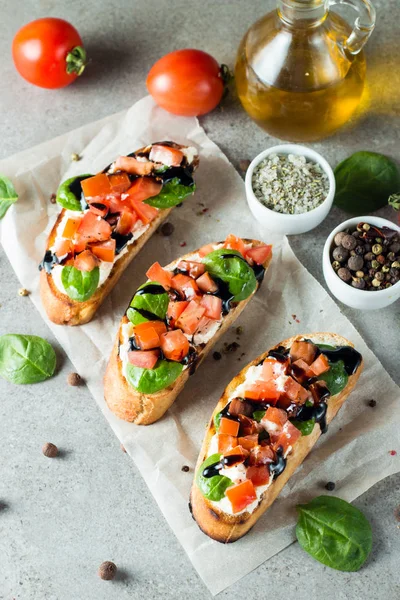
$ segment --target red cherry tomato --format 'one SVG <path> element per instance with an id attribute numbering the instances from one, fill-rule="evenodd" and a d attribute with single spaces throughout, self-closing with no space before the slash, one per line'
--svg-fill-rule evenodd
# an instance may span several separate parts
<path id="1" fill-rule="evenodd" d="M 15 36 L 12 45 L 12 51 L 14 63 L 21 76 L 29 82 L 37 86 L 45 88 L 60 88 L 69 85 L 83 72 L 86 61 L 86 53 L 82 46 L 82 40 L 76 29 L 65 20 L 50 17 L 36 20 L 22 27 Z"/>
<path id="2" fill-rule="evenodd" d="M 226 67 L 221 67 L 213 57 L 203 51 L 192 49 L 183 49 L 169 53 L 155 63 L 149 72 L 146 83 L 149 91 L 157 104 L 169 112 L 183 116 L 198 116 L 212 111 L 221 101 L 224 89 Z"/>

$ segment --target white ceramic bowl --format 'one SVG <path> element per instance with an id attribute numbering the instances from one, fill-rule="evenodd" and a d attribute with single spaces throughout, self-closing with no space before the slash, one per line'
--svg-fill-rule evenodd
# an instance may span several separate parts
<path id="1" fill-rule="evenodd" d="M 335 180 L 333 170 L 325 159 L 319 154 L 313 150 L 304 146 L 295 144 L 286 144 L 271 147 L 262 152 L 254 158 L 247 170 L 245 181 L 247 199 L 249 207 L 253 215 L 261 225 L 272 231 L 283 234 L 300 234 L 311 230 L 318 226 L 327 216 L 331 208 L 335 194 Z M 292 215 L 288 214 L 279 213 L 268 208 L 261 203 L 254 194 L 252 183 L 254 169 L 258 166 L 258 164 L 271 154 L 287 154 L 302 155 L 320 165 L 328 177 L 329 181 L 329 191 L 325 200 L 317 207 L 306 213 Z"/>
<path id="2" fill-rule="evenodd" d="M 400 298 L 400 282 L 386 289 L 376 291 L 360 290 L 355 288 L 341 280 L 334 270 L 331 264 L 330 254 L 333 244 L 333 240 L 336 234 L 350 227 L 356 227 L 358 223 L 365 222 L 380 227 L 385 226 L 400 231 L 400 227 L 390 221 L 382 218 L 371 216 L 361 216 L 347 220 L 334 229 L 328 237 L 325 244 L 323 252 L 323 271 L 326 283 L 332 294 L 340 301 L 350 307 L 365 310 L 381 309 L 391 304 Z"/>

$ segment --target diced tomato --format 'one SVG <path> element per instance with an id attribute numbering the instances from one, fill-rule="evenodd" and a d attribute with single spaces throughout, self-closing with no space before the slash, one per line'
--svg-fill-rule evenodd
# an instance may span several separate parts
<path id="1" fill-rule="evenodd" d="M 89 250 L 86 250 L 81 253 L 77 255 L 74 261 L 74 267 L 79 270 L 88 272 L 93 270 L 97 265 L 98 267 L 99 262 L 98 258 Z"/>
<path id="2" fill-rule="evenodd" d="M 182 162 L 184 155 L 180 150 L 173 147 L 165 146 L 156 144 L 152 146 L 149 156 L 150 160 L 156 163 L 161 163 L 164 165 L 171 167 L 171 166 L 178 167 Z"/>
<path id="3" fill-rule="evenodd" d="M 184 311 L 180 315 L 176 322 L 176 326 L 181 329 L 186 333 L 190 335 L 194 334 L 198 327 L 201 319 L 205 312 L 205 308 L 201 306 L 196 302 L 192 300 Z"/>
<path id="4" fill-rule="evenodd" d="M 166 332 L 166 327 L 164 322 L 160 321 L 148 321 L 139 324 L 134 327 L 134 333 L 137 344 L 142 350 L 147 350 L 159 347 L 160 343 L 160 336 Z"/>
<path id="5" fill-rule="evenodd" d="M 66 222 L 64 229 L 62 233 L 62 237 L 71 240 L 73 239 L 79 227 L 80 223 L 82 219 L 80 218 L 76 218 L 78 219 L 68 219 Z"/>
<path id="6" fill-rule="evenodd" d="M 250 415 L 252 414 L 252 408 L 249 403 L 244 402 L 244 401 L 239 398 L 235 398 L 230 402 L 229 407 L 229 414 L 232 415 L 236 416 L 240 414 L 242 414 L 246 415 L 248 411 L 249 416 Z"/>
<path id="7" fill-rule="evenodd" d="M 111 263 L 115 260 L 116 243 L 116 239 L 111 239 L 104 242 L 100 242 L 92 245 L 90 247 L 91 252 L 101 260 L 105 262 Z"/>
<path id="8" fill-rule="evenodd" d="M 223 454 L 224 453 L 234 447 L 237 446 L 237 441 L 238 443 L 237 437 L 235 437 L 225 434 L 218 434 L 218 452 Z"/>
<path id="9" fill-rule="evenodd" d="M 78 233 L 89 242 L 104 241 L 108 240 L 111 236 L 111 227 L 109 223 L 103 219 L 95 215 L 89 211 L 84 215 L 78 228 Z"/>
<path id="10" fill-rule="evenodd" d="M 257 382 L 248 386 L 245 391 L 245 397 L 257 401 L 267 400 L 273 403 L 277 401 L 280 396 L 280 392 L 276 388 L 274 380 L 264 381 L 261 380 Z"/>
<path id="11" fill-rule="evenodd" d="M 117 158 L 114 164 L 115 170 L 119 170 L 124 171 L 127 173 L 141 176 L 142 175 L 149 175 L 152 171 L 154 166 L 152 162 L 148 161 L 147 159 L 142 161 L 134 157 L 121 156 Z"/>
<path id="12" fill-rule="evenodd" d="M 206 271 L 205 273 L 196 279 L 196 282 L 200 290 L 205 293 L 214 293 L 218 291 L 218 286 L 216 283 Z"/>
<path id="13" fill-rule="evenodd" d="M 251 480 L 254 486 L 260 486 L 265 485 L 269 482 L 270 476 L 269 465 L 262 465 L 258 466 L 251 466 L 247 468 L 246 473 L 246 479 Z"/>
<path id="14" fill-rule="evenodd" d="M 137 218 L 137 216 L 128 198 L 122 200 L 121 195 L 122 194 L 117 193 L 107 196 L 110 207 L 110 213 L 118 213 L 127 212 L 134 213 Z"/>
<path id="15" fill-rule="evenodd" d="M 60 258 L 68 254 L 73 251 L 72 250 L 73 246 L 71 240 L 67 239 L 63 239 L 61 238 L 56 241 L 55 246 L 55 250 L 54 252 L 58 258 Z"/>
<path id="16" fill-rule="evenodd" d="M 187 339 L 180 329 L 175 330 L 165 333 L 160 336 L 160 345 L 162 350 L 164 354 L 167 359 L 179 362 L 188 354 L 189 350 L 189 343 Z"/>
<path id="17" fill-rule="evenodd" d="M 215 249 L 213 244 L 209 244 L 200 248 L 198 252 L 200 256 L 200 257 L 204 257 L 214 251 L 214 249 Z"/>
<path id="18" fill-rule="evenodd" d="M 228 488 L 225 493 L 231 503 L 233 513 L 240 512 L 257 499 L 257 495 L 253 484 L 251 480 L 247 480 L 239 484 Z"/>
<path id="19" fill-rule="evenodd" d="M 323 354 L 320 354 L 317 359 L 316 358 L 310 366 L 311 371 L 317 376 L 329 370 L 330 368 L 329 362 L 327 357 Z"/>
<path id="20" fill-rule="evenodd" d="M 158 209 L 142 202 L 139 202 L 134 200 L 130 200 L 131 205 L 141 221 L 145 225 L 151 222 L 158 214 Z"/>
<path id="21" fill-rule="evenodd" d="M 142 202 L 152 197 L 157 196 L 160 192 L 162 188 L 162 182 L 150 177 L 141 177 L 133 181 L 133 182 L 126 192 L 128 196 L 130 201 Z"/>
<path id="22" fill-rule="evenodd" d="M 243 448 L 239 445 L 238 445 L 224 453 L 224 458 L 229 459 L 223 462 L 226 469 L 243 463 L 246 459 L 248 455 L 248 451 Z"/>
<path id="23" fill-rule="evenodd" d="M 268 408 L 262 420 L 261 419 L 261 424 L 264 426 L 266 422 L 272 423 L 281 429 L 288 419 L 287 413 L 283 410 L 278 408 L 272 407 L 268 407 Z"/>
<path id="24" fill-rule="evenodd" d="M 81 185 L 84 195 L 86 199 L 91 198 L 104 197 L 111 193 L 112 191 L 109 179 L 106 174 L 100 172 L 99 174 L 81 181 Z"/>
<path id="25" fill-rule="evenodd" d="M 201 300 L 200 305 L 205 308 L 205 316 L 211 319 L 220 320 L 222 316 L 222 299 L 216 296 L 206 294 Z"/>
<path id="26" fill-rule="evenodd" d="M 76 234 L 73 241 L 72 240 L 73 249 L 74 253 L 79 253 L 86 249 L 88 243 L 87 239 L 78 234 Z"/>
<path id="27" fill-rule="evenodd" d="M 250 452 L 249 458 L 249 462 L 250 466 L 259 466 L 269 464 L 275 460 L 275 455 L 274 451 L 270 445 L 256 445 Z"/>
<path id="28" fill-rule="evenodd" d="M 222 417 L 220 423 L 219 430 L 219 434 L 224 434 L 236 437 L 238 436 L 239 428 L 239 422 L 225 417 Z"/>
<path id="29" fill-rule="evenodd" d="M 168 290 L 171 287 L 172 275 L 170 272 L 162 268 L 158 262 L 156 262 L 147 270 L 146 275 L 150 281 L 154 281 L 158 283 Z"/>
<path id="30" fill-rule="evenodd" d="M 273 446 L 276 451 L 281 447 L 284 453 L 290 447 L 288 446 L 293 446 L 297 440 L 301 437 L 301 433 L 289 420 L 285 424 L 281 433 L 274 441 Z"/>
<path id="31" fill-rule="evenodd" d="M 187 272 L 192 278 L 196 279 L 205 272 L 205 265 L 202 263 L 191 261 L 181 260 L 177 267 L 179 270 Z"/>
<path id="32" fill-rule="evenodd" d="M 293 373 L 297 380 L 301 383 L 306 380 L 315 376 L 315 374 L 312 370 L 311 366 L 309 366 L 303 359 L 299 359 L 294 361 L 291 366 Z"/>
<path id="33" fill-rule="evenodd" d="M 264 264 L 267 259 L 268 259 L 272 252 L 272 245 L 261 245 L 259 246 L 250 248 L 246 252 L 246 258 L 252 259 L 255 263 L 259 265 Z"/>
<path id="34" fill-rule="evenodd" d="M 115 232 L 121 235 L 127 235 L 131 232 L 133 227 L 137 220 L 137 216 L 136 213 L 127 211 L 122 211 L 118 220 L 115 230 Z"/>
<path id="35" fill-rule="evenodd" d="M 195 280 L 188 276 L 180 273 L 179 273 L 172 278 L 172 287 L 176 290 L 180 292 L 186 299 L 190 300 L 200 295 L 199 289 Z"/>
<path id="36" fill-rule="evenodd" d="M 203 316 L 200 320 L 198 326 L 196 330 L 196 335 L 207 336 L 209 330 L 214 328 L 215 320 L 209 318 L 205 316 Z"/>
<path id="37" fill-rule="evenodd" d="M 249 451 L 253 448 L 258 445 L 258 434 L 253 434 L 248 436 L 240 437 L 238 439 L 238 444 L 244 448 Z"/>
<path id="38" fill-rule="evenodd" d="M 189 304 L 189 301 L 170 301 L 168 306 L 167 315 L 167 321 L 170 327 L 175 327 L 176 321 Z"/>
<path id="39" fill-rule="evenodd" d="M 106 199 L 101 198 L 99 201 L 89 203 L 89 210 L 97 216 L 104 217 L 108 214 L 109 210 L 110 204 Z"/>
<path id="40" fill-rule="evenodd" d="M 285 396 L 295 403 L 300 404 L 304 404 L 310 395 L 310 393 L 302 386 L 291 377 L 288 377 L 284 384 L 284 392 Z"/>
<path id="41" fill-rule="evenodd" d="M 304 341 L 294 341 L 290 349 L 290 357 L 293 362 L 299 359 L 304 360 L 309 366 L 313 362 L 316 352 L 316 347 L 313 343 Z"/>
<path id="42" fill-rule="evenodd" d="M 266 358 L 263 363 L 261 377 L 259 378 L 264 381 L 268 381 L 271 379 L 275 379 L 282 374 L 286 374 L 287 368 L 289 364 L 289 359 L 283 363 L 275 359 L 271 358 Z"/>
<path id="43" fill-rule="evenodd" d="M 244 256 L 245 254 L 245 245 L 242 239 L 237 237 L 232 234 L 229 234 L 226 239 L 224 244 L 224 248 L 235 250 L 239 252 Z"/>
<path id="44" fill-rule="evenodd" d="M 131 184 L 129 177 L 126 172 L 117 173 L 108 175 L 109 180 L 112 191 L 118 193 L 124 193 L 130 188 Z"/>
<path id="45" fill-rule="evenodd" d="M 149 369 L 153 369 L 157 362 L 159 357 L 159 351 L 157 350 L 137 351 L 136 350 L 128 352 L 128 359 L 130 363 L 136 366 L 143 368 Z"/>
<path id="46" fill-rule="evenodd" d="M 244 415 L 240 414 L 238 417 L 240 421 L 240 437 L 246 437 L 251 435 L 258 434 L 259 428 L 259 424 L 252 419 Z"/>

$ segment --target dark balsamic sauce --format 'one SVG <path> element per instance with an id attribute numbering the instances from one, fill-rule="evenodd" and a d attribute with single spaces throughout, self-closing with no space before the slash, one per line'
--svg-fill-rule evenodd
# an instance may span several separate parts
<path id="1" fill-rule="evenodd" d="M 269 464 L 269 470 L 271 475 L 273 474 L 276 479 L 284 470 L 285 470 L 287 461 L 284 457 L 283 454 L 283 449 L 284 448 L 280 447 L 276 450 L 276 461 Z"/>
<path id="2" fill-rule="evenodd" d="M 144 318 L 150 321 L 163 321 L 158 316 L 151 312 L 144 309 L 137 308 L 133 307 L 130 307 L 131 309 L 136 311 L 138 313 Z"/>
<path id="3" fill-rule="evenodd" d="M 361 364 L 362 358 L 361 354 L 352 347 L 350 346 L 342 346 L 337 348 L 334 350 L 328 350 L 322 349 L 321 352 L 327 357 L 330 362 L 334 362 L 343 361 L 345 369 L 348 375 L 353 375 Z"/>
<path id="4" fill-rule="evenodd" d="M 49 250 L 47 250 L 42 261 L 39 265 L 38 267 L 40 271 L 43 270 L 47 273 L 51 273 L 52 269 L 55 265 L 60 263 L 58 257 Z"/>
<path id="5" fill-rule="evenodd" d="M 181 166 L 177 167 L 170 167 L 163 172 L 156 173 L 157 178 L 161 179 L 164 184 L 167 183 L 176 178 L 179 179 L 180 183 L 181 184 L 188 187 L 194 186 L 194 180 L 192 174 L 194 169 L 189 166 Z"/>
<path id="6" fill-rule="evenodd" d="M 197 353 L 196 349 L 192 346 L 191 347 L 190 345 L 188 354 L 184 357 L 182 361 L 180 361 L 182 365 L 190 367 L 189 368 L 189 374 L 190 376 L 194 374 L 196 369 L 198 356 Z"/>
<path id="7" fill-rule="evenodd" d="M 307 421 L 313 419 L 315 420 L 315 422 L 320 424 L 321 433 L 326 433 L 328 427 L 326 422 L 327 404 L 324 400 L 319 403 L 312 406 L 303 405 L 299 411 L 296 416 L 296 420 L 301 421 Z"/>
<path id="8" fill-rule="evenodd" d="M 221 417 L 222 418 L 223 417 L 233 421 L 239 422 L 240 424 L 240 420 L 238 416 L 237 415 L 233 415 L 229 412 L 229 408 L 231 403 L 230 402 L 220 411 Z"/>
<path id="9" fill-rule="evenodd" d="M 166 293 L 165 289 L 160 285 L 158 284 L 150 284 L 136 291 L 135 296 L 138 295 L 149 294 L 154 295 L 158 295 Z"/>
<path id="10" fill-rule="evenodd" d="M 112 238 L 116 240 L 116 254 L 120 254 L 122 251 L 126 246 L 131 239 L 132 239 L 133 235 L 134 234 L 130 233 L 127 235 L 122 235 L 113 231 L 111 235 Z"/>
<path id="11" fill-rule="evenodd" d="M 283 363 L 287 360 L 288 352 L 283 346 L 279 346 L 276 350 L 272 350 L 268 353 L 268 357 L 271 357 L 275 359 L 279 362 Z"/>
<path id="12" fill-rule="evenodd" d="M 223 467 L 232 467 L 243 462 L 243 455 L 237 454 L 239 455 L 234 455 L 224 456 L 221 460 Z"/>
<path id="13" fill-rule="evenodd" d="M 214 476 L 219 475 L 219 471 L 224 468 L 224 466 L 221 462 L 217 462 L 207 467 L 203 470 L 202 476 L 206 478 L 210 478 Z"/>

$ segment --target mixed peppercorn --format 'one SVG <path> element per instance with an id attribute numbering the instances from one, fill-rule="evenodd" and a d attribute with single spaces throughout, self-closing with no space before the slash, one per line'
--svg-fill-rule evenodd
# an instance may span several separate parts
<path id="1" fill-rule="evenodd" d="M 400 279 L 400 234 L 396 231 L 387 227 L 380 228 L 366 223 L 359 223 L 355 230 L 350 229 L 337 233 L 334 238 L 334 243 L 331 253 L 332 266 L 341 280 L 357 289 L 374 291 L 389 288 L 397 283 Z"/>

